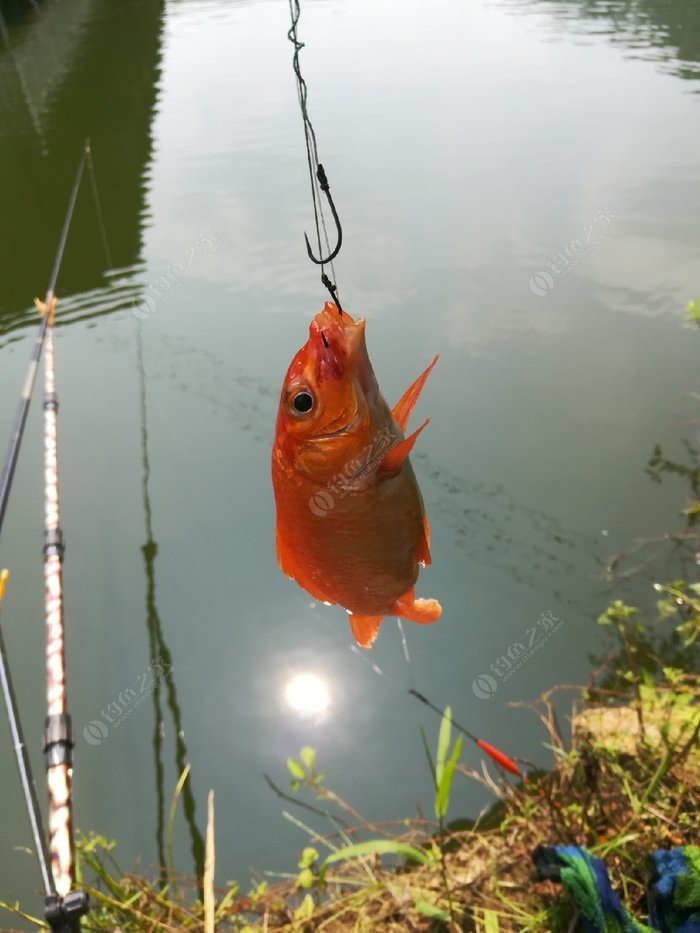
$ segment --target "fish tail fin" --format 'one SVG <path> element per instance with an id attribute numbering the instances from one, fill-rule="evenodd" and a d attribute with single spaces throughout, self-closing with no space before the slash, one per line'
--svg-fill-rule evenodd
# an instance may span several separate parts
<path id="1" fill-rule="evenodd" d="M 383 616 L 366 616 L 350 614 L 349 620 L 352 633 L 360 647 L 369 649 L 376 639 Z"/>
<path id="2" fill-rule="evenodd" d="M 412 622 L 419 624 L 430 624 L 434 622 L 441 616 L 442 608 L 439 602 L 435 599 L 415 598 L 413 587 L 402 597 L 396 601 L 395 607 L 395 611 L 398 616 Z"/>
<path id="3" fill-rule="evenodd" d="M 408 420 L 431 371 L 440 357 L 436 355 L 431 363 L 417 379 L 413 382 L 396 405 L 392 411 L 392 416 L 402 432 L 405 431 Z"/>

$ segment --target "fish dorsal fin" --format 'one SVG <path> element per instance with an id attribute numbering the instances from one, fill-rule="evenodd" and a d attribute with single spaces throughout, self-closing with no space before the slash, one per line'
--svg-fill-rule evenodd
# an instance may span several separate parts
<path id="1" fill-rule="evenodd" d="M 392 411 L 392 416 L 402 432 L 405 431 L 410 415 L 416 403 L 424 385 L 431 371 L 440 357 L 437 355 L 425 370 L 411 385 L 406 391 Z"/>
<path id="2" fill-rule="evenodd" d="M 392 476 L 397 474 L 400 470 L 403 463 L 410 453 L 419 435 L 431 420 L 427 419 L 422 425 L 408 437 L 398 443 L 391 448 L 383 459 L 379 467 L 379 474 L 383 476 Z"/>
<path id="3" fill-rule="evenodd" d="M 350 614 L 349 620 L 352 633 L 359 645 L 363 648 L 369 649 L 376 639 L 383 616 L 366 616 Z"/>

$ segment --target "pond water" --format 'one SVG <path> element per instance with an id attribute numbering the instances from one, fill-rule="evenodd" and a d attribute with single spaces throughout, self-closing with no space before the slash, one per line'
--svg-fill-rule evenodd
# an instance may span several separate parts
<path id="1" fill-rule="evenodd" d="M 304 3 L 299 29 L 310 112 L 343 224 L 345 242 L 335 267 L 345 307 L 367 318 L 368 347 L 383 393 L 393 402 L 438 351 L 441 355 L 415 415 L 432 419 L 413 457 L 432 527 L 433 565 L 422 573 L 419 593 L 440 598 L 445 615 L 434 627 L 405 626 L 408 658 L 395 623 L 387 621 L 371 654 L 355 651 L 343 611 L 315 604 L 276 568 L 268 461 L 277 399 L 285 369 L 326 297 L 302 242 L 313 223 L 301 123 L 292 71 L 288 5 L 281 1 L 15 0 L 2 6 L 0 54 L 0 391 L 0 440 L 9 436 L 36 320 L 31 298 L 44 291 L 83 138 L 90 136 L 102 223 L 97 219 L 89 177 L 81 193 L 61 276 L 57 353 L 70 709 L 76 729 L 75 804 L 77 826 L 119 839 L 116 856 L 123 868 L 150 868 L 164 859 L 165 816 L 178 775 L 188 761 L 193 768 L 175 827 L 176 866 L 190 874 L 200 860 L 207 790 L 217 794 L 217 882 L 291 870 L 307 840 L 263 777 L 288 790 L 286 759 L 306 743 L 316 748 L 329 785 L 369 819 L 399 819 L 433 807 L 419 725 L 434 742 L 439 719 L 407 693 L 413 686 L 473 731 L 517 757 L 546 765 L 543 731 L 531 711 L 509 707 L 561 683 L 583 683 L 608 644 L 595 620 L 613 594 L 650 602 L 653 576 L 679 564 L 665 552 L 622 580 L 608 580 L 610 555 L 667 531 L 685 500 L 681 482 L 652 483 L 644 469 L 655 444 L 679 456 L 696 412 L 697 344 L 682 324 L 684 304 L 700 289 L 697 260 L 700 163 L 700 7 L 689 0 L 494 0 L 418 2 L 327 0 Z M 43 696 L 41 405 L 34 404 L 0 549 L 0 562 L 13 572 L 2 622 L 40 791 Z M 5 721 L 0 716 L 0 896 L 39 911 L 38 876 Z M 560 624 L 519 668 L 505 677 L 503 657 L 550 613 Z M 158 657 L 166 667 L 155 693 L 115 726 L 120 693 L 139 687 Z M 454 788 L 452 816 L 475 816 L 490 798 L 463 780 Z M 478 750 L 468 744 L 463 759 L 478 767 Z"/>

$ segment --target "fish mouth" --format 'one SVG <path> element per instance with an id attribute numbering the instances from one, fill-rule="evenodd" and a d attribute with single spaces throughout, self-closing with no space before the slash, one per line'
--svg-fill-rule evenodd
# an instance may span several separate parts
<path id="1" fill-rule="evenodd" d="M 337 307 L 330 302 L 326 302 L 324 309 L 315 316 L 310 326 L 310 348 L 316 363 L 318 381 L 332 381 L 342 378 L 349 366 L 354 366 L 357 359 L 361 358 L 364 341 L 365 322 L 363 318 L 355 322 L 347 312 L 339 315 Z"/>
<path id="2" fill-rule="evenodd" d="M 349 435 L 353 429 L 358 423 L 360 419 L 359 409 L 352 419 L 347 424 L 335 431 L 322 433 L 309 436 L 307 440 L 311 442 L 326 440 Z"/>

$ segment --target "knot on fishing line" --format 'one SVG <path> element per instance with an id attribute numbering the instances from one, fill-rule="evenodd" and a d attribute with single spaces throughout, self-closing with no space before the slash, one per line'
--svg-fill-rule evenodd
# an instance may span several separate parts
<path id="1" fill-rule="evenodd" d="M 66 713 L 52 715 L 46 718 L 44 737 L 44 746 L 46 769 L 61 765 L 72 767 L 73 760 L 72 751 L 74 747 L 74 738 L 71 717 Z"/>
<path id="2" fill-rule="evenodd" d="M 45 918 L 52 931 L 71 931 L 80 929 L 79 918 L 87 913 L 89 909 L 89 897 L 87 892 L 82 890 L 76 890 L 70 892 L 63 897 L 55 893 L 48 895 L 45 899 Z"/>
<path id="3" fill-rule="evenodd" d="M 332 282 L 324 271 L 321 276 L 322 284 L 326 287 L 330 294 L 341 315 L 343 310 L 337 295 L 337 285 L 333 284 Z"/>
<path id="4" fill-rule="evenodd" d="M 46 302 L 41 301 L 38 297 L 34 299 L 34 303 L 40 315 L 44 315 L 48 312 L 48 324 L 53 325 L 55 318 L 55 311 L 57 300 L 56 296 L 51 296 L 51 298 Z"/>
<path id="5" fill-rule="evenodd" d="M 55 392 L 46 395 L 44 400 L 43 407 L 45 411 L 49 411 L 58 412 L 59 405 L 57 396 Z"/>
<path id="6" fill-rule="evenodd" d="M 65 553 L 65 545 L 63 533 L 60 528 L 54 528 L 45 530 L 44 539 L 44 545 L 42 551 L 45 558 L 57 554 L 62 561 Z"/>
<path id="7" fill-rule="evenodd" d="M 325 192 L 329 192 L 329 183 L 323 166 L 320 162 L 317 167 L 317 178 L 319 182 L 321 190 Z"/>

